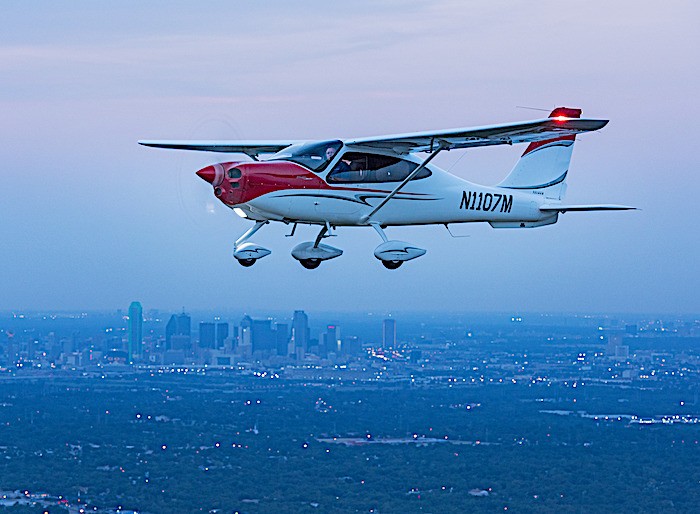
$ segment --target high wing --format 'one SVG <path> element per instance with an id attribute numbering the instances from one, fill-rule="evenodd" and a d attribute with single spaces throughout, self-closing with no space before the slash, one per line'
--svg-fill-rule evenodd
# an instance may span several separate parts
<path id="1" fill-rule="evenodd" d="M 558 116 L 533 121 L 465 128 L 420 132 L 352 139 L 344 141 L 346 146 L 378 149 L 401 154 L 432 151 L 441 146 L 445 150 L 542 141 L 601 129 L 607 124 L 608 120 L 572 118 Z M 289 146 L 302 142 L 297 140 L 246 140 L 199 141 L 177 140 L 142 140 L 138 143 L 145 146 L 160 148 L 246 154 L 254 158 L 261 154 L 275 153 Z"/>
<path id="2" fill-rule="evenodd" d="M 602 129 L 609 120 L 570 118 L 556 115 L 556 117 L 524 122 L 476 127 L 412 133 L 345 140 L 346 146 L 380 149 L 403 154 L 432 151 L 441 145 L 445 149 L 456 149 L 495 145 L 542 141 Z"/>
<path id="3" fill-rule="evenodd" d="M 551 204 L 544 204 L 539 207 L 539 210 L 543 212 L 561 212 L 563 213 L 569 211 L 604 211 L 627 210 L 637 210 L 637 208 L 628 206 L 606 204 L 608 205 L 573 205 Z"/>
<path id="4" fill-rule="evenodd" d="M 176 140 L 142 140 L 137 142 L 144 146 L 160 148 L 203 151 L 231 153 L 243 153 L 255 158 L 260 154 L 275 153 L 287 147 L 300 142 L 301 141 L 271 140 L 256 140 L 248 141 L 242 140 L 220 141 L 198 141 Z"/>

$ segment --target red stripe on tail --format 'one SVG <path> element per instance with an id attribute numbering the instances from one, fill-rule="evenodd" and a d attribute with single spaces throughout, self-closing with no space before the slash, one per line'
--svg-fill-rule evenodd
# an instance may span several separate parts
<path id="1" fill-rule="evenodd" d="M 562 107 L 557 107 L 550 113 L 549 118 L 556 118 L 560 117 L 571 118 L 580 118 L 582 111 L 581 109 Z M 534 150 L 552 142 L 557 141 L 569 140 L 571 141 L 575 140 L 575 135 L 568 136 L 565 136 L 558 138 L 534 142 L 530 143 L 522 155 L 526 155 Z"/>

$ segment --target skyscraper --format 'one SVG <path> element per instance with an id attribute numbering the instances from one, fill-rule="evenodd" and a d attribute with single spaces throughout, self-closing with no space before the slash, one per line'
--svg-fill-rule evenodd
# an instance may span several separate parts
<path id="1" fill-rule="evenodd" d="M 310 336 L 308 324 L 308 317 L 303 310 L 298 310 L 294 312 L 292 326 L 292 339 L 295 353 L 298 358 L 304 358 L 305 355 L 308 349 L 308 345 Z"/>
<path id="2" fill-rule="evenodd" d="M 321 356 L 324 357 L 329 353 L 333 353 L 339 356 L 343 352 L 340 334 L 340 327 L 336 325 L 327 325 L 327 330 L 322 336 L 322 343 L 320 351 Z"/>
<path id="3" fill-rule="evenodd" d="M 382 342 L 382 348 L 386 348 L 395 347 L 397 343 L 396 330 L 396 319 L 386 319 L 383 321 Z"/>
<path id="4" fill-rule="evenodd" d="M 172 315 L 166 325 L 165 333 L 166 343 L 166 349 L 172 349 L 172 336 L 177 334 L 177 315 Z"/>
<path id="5" fill-rule="evenodd" d="M 251 324 L 251 336 L 252 352 L 269 352 L 276 348 L 276 335 L 272 327 L 270 320 L 253 320 Z"/>
<path id="6" fill-rule="evenodd" d="M 216 324 L 216 348 L 220 349 L 224 347 L 224 342 L 229 335 L 229 322 L 220 322 Z"/>
<path id="7" fill-rule="evenodd" d="M 136 355 L 142 356 L 143 332 L 143 316 L 141 302 L 131 302 L 129 309 L 128 322 L 128 362 L 133 362 L 133 356 Z"/>
<path id="8" fill-rule="evenodd" d="M 252 355 L 252 320 L 251 316 L 245 315 L 240 323 L 239 344 L 236 352 L 244 356 L 248 356 Z"/>
<path id="9" fill-rule="evenodd" d="M 288 355 L 288 341 L 289 343 L 288 325 L 278 323 L 276 326 L 276 347 L 277 355 L 285 357 Z"/>
<path id="10" fill-rule="evenodd" d="M 215 344 L 215 324 L 206 322 L 200 322 L 199 327 L 199 347 L 213 349 Z"/>
<path id="11" fill-rule="evenodd" d="M 361 351 L 362 347 L 361 342 L 358 336 L 345 336 L 342 340 L 342 351 L 344 355 L 350 356 L 354 356 L 358 355 Z"/>
<path id="12" fill-rule="evenodd" d="M 177 349 L 184 349 L 190 346 L 191 328 L 191 318 L 184 312 L 178 315 L 172 315 L 166 326 L 166 350 Z"/>

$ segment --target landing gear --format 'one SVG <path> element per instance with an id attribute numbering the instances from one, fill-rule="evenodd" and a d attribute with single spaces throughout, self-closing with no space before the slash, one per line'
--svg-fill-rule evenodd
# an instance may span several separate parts
<path id="1" fill-rule="evenodd" d="M 321 259 L 313 258 L 309 258 L 311 259 L 300 259 L 299 261 L 302 266 L 307 269 L 314 269 L 318 268 L 321 262 Z"/>
<path id="2" fill-rule="evenodd" d="M 381 261 L 385 268 L 392 270 L 398 269 L 403 263 L 403 261 L 393 260 L 381 260 Z"/>
<path id="3" fill-rule="evenodd" d="M 381 226 L 377 223 L 371 223 L 371 225 L 383 240 L 383 243 L 376 248 L 374 252 L 375 257 L 382 262 L 385 268 L 392 270 L 398 269 L 405 261 L 412 260 L 425 254 L 426 250 L 402 241 L 388 240 Z"/>
<path id="4" fill-rule="evenodd" d="M 331 231 L 330 225 L 326 224 L 321 230 L 314 242 L 303 242 L 296 246 L 292 251 L 292 256 L 299 261 L 302 266 L 307 269 L 316 269 L 322 261 L 333 259 L 343 254 L 342 250 L 331 246 L 320 243 L 323 237 L 329 237 L 325 234 Z"/>
<path id="5" fill-rule="evenodd" d="M 235 242 L 233 255 L 240 265 L 244 267 L 251 267 L 257 260 L 269 255 L 271 251 L 255 243 L 247 242 L 247 240 L 251 237 L 263 226 L 269 222 L 267 221 L 258 221 Z"/>

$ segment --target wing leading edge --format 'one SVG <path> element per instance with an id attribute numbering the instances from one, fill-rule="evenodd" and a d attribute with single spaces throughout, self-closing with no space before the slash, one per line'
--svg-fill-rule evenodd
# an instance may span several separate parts
<path id="1" fill-rule="evenodd" d="M 412 133 L 345 140 L 347 146 L 381 149 L 403 154 L 430 151 L 436 148 L 441 142 L 444 149 L 455 149 L 542 141 L 602 129 L 609 120 L 571 118 L 558 116 L 553 118 L 548 118 L 526 122 L 503 124 L 478 127 Z"/>
<path id="2" fill-rule="evenodd" d="M 300 141 L 270 140 L 247 141 L 243 140 L 219 141 L 155 140 L 140 140 L 139 144 L 145 146 L 159 148 L 202 151 L 232 153 L 241 153 L 246 154 L 252 157 L 256 157 L 261 154 L 271 153 L 275 153 L 281 150 L 299 142 Z"/>

